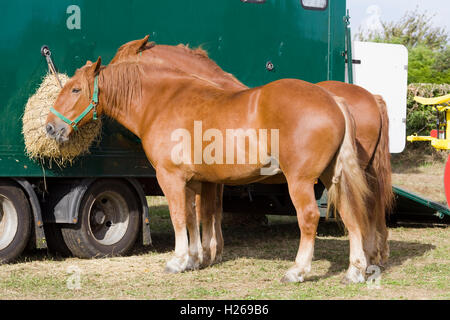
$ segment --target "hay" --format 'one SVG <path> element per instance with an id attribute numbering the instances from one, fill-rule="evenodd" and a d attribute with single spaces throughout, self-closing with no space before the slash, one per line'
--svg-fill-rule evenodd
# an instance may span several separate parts
<path id="1" fill-rule="evenodd" d="M 42 83 L 35 94 L 29 99 L 26 105 L 23 117 L 23 131 L 26 153 L 32 160 L 48 160 L 50 164 L 52 161 L 60 166 L 64 166 L 72 163 L 77 156 L 88 153 L 89 148 L 94 141 L 98 141 L 102 128 L 101 120 L 90 122 L 79 128 L 79 130 L 72 133 L 68 142 L 61 144 L 48 137 L 45 131 L 45 123 L 50 109 L 54 104 L 61 90 L 55 78 L 52 74 L 47 74 L 44 78 Z M 59 78 L 63 85 L 68 81 L 69 77 L 64 74 L 58 74 Z"/>

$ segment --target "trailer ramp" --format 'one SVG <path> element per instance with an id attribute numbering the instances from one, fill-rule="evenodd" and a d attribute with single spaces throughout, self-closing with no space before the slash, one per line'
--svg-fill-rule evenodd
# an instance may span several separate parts
<path id="1" fill-rule="evenodd" d="M 450 223 L 450 209 L 446 206 L 423 197 L 414 193 L 398 187 L 393 186 L 393 190 L 395 195 L 395 205 L 394 214 L 390 216 L 397 220 L 397 218 L 418 221 L 422 220 L 446 223 Z"/>

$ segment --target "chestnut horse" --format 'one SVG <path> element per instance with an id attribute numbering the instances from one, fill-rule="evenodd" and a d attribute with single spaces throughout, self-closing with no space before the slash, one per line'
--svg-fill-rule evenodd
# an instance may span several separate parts
<path id="1" fill-rule="evenodd" d="M 301 232 L 300 243 L 294 266 L 289 269 L 283 279 L 289 282 L 303 281 L 305 275 L 310 271 L 317 225 L 320 216 L 314 194 L 314 182 L 320 178 L 329 189 L 330 204 L 338 210 L 349 233 L 350 247 L 350 265 L 345 277 L 349 282 L 363 282 L 367 263 L 362 241 L 367 232 L 368 218 L 366 199 L 370 192 L 357 156 L 355 140 L 355 126 L 344 99 L 332 95 L 321 87 L 297 79 L 284 79 L 251 89 L 224 89 L 216 86 L 212 81 L 167 65 L 157 59 L 144 63 L 139 59 L 115 62 L 102 68 L 100 58 L 94 63 L 89 62 L 77 71 L 61 91 L 46 121 L 47 134 L 62 143 L 68 140 L 73 131 L 103 114 L 116 120 L 141 139 L 145 153 L 155 169 L 158 181 L 168 201 L 171 218 L 175 232 L 175 256 L 165 265 L 168 272 L 180 272 L 200 267 L 200 259 L 198 229 L 192 221 L 195 217 L 195 196 L 201 193 L 201 183 L 240 185 L 262 181 L 271 177 L 261 173 L 273 159 L 279 166 L 272 175 L 284 174 L 292 201 L 296 209 Z M 233 144 L 230 161 L 224 164 L 220 161 L 206 163 L 201 161 L 205 141 L 200 142 L 200 149 L 185 138 L 196 137 L 196 122 L 200 122 L 204 130 L 224 135 L 230 130 L 275 130 L 278 134 L 272 135 L 265 154 L 254 162 L 238 162 L 237 151 L 243 151 L 247 160 L 253 154 L 248 150 L 237 150 Z M 188 228 L 194 242 L 188 243 Z M 180 145 L 185 146 L 187 141 L 188 148 L 180 150 Z M 216 148 L 216 155 L 225 151 Z M 200 161 L 197 156 L 200 150 Z"/>
<path id="2" fill-rule="evenodd" d="M 388 233 L 386 226 L 385 214 L 391 210 L 393 202 L 389 145 L 389 126 L 386 105 L 381 96 L 374 95 L 359 86 L 335 81 L 327 81 L 316 84 L 345 99 L 356 124 L 356 139 L 359 162 L 364 171 L 373 195 L 369 202 L 369 207 L 374 209 L 369 213 L 369 227 L 364 244 L 366 253 L 371 264 L 385 264 L 389 254 L 389 250 L 387 241 Z M 242 90 L 249 89 L 231 74 L 224 71 L 201 49 L 190 49 L 186 46 L 181 45 L 175 46 L 148 44 L 148 36 L 143 39 L 129 42 L 120 48 L 111 63 L 133 59 L 140 59 L 144 62 L 158 61 L 184 71 L 194 76 L 205 80 L 218 87 L 228 90 Z M 202 218 L 203 230 L 203 243 L 204 263 L 208 265 L 210 257 L 220 261 L 223 247 L 223 240 L 221 230 L 222 198 L 223 186 L 209 183 L 205 183 L 202 187 L 203 201 L 198 198 L 196 208 Z M 212 240 L 212 249 L 210 238 L 211 234 L 215 234 Z M 285 179 L 277 178 L 281 183 Z"/>

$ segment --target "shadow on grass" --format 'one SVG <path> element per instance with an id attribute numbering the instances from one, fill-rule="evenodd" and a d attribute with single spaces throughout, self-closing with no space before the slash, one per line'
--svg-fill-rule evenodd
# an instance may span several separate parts
<path id="1" fill-rule="evenodd" d="M 224 225 L 223 230 L 225 244 L 223 262 L 231 261 L 241 258 L 248 258 L 264 260 L 274 260 L 294 262 L 298 247 L 300 234 L 296 217 L 270 217 L 268 225 L 234 225 L 229 222 Z M 344 272 L 348 268 L 349 254 L 349 242 L 346 236 L 344 227 L 339 223 L 327 221 L 320 221 L 315 246 L 314 260 L 326 260 L 331 263 L 326 275 L 309 277 L 309 281 L 317 280 Z M 168 213 L 167 206 L 158 206 L 158 208 L 152 207 L 151 214 L 152 246 L 146 247 L 137 244 L 130 255 L 140 255 L 152 252 L 157 253 L 173 252 L 175 243 L 172 225 Z M 432 244 L 421 243 L 412 241 L 396 241 L 390 241 L 391 256 L 386 269 L 403 264 L 408 259 L 422 256 L 427 252 L 435 248 Z M 41 250 L 27 253 L 15 263 L 25 263 L 31 261 L 63 261 L 64 257 L 46 254 L 46 252 Z"/>
<path id="2" fill-rule="evenodd" d="M 296 223 L 283 225 L 271 226 L 264 228 L 256 228 L 252 230 L 224 230 L 225 244 L 229 244 L 232 255 L 224 254 L 224 260 L 242 257 L 271 260 L 282 260 L 294 262 L 297 252 L 300 233 Z M 315 244 L 314 260 L 327 260 L 331 264 L 326 274 L 322 276 L 311 277 L 310 280 L 317 280 L 341 273 L 347 270 L 349 262 L 349 241 L 344 235 L 343 228 L 336 223 L 319 223 L 318 234 Z M 395 266 L 401 265 L 407 260 L 413 258 L 422 256 L 427 252 L 436 248 L 431 244 L 422 243 L 411 241 L 403 241 L 389 240 L 390 250 L 390 258 L 385 268 L 386 271 Z M 248 246 L 254 248 L 253 250 L 247 250 Z M 227 235 L 232 240 L 227 242 Z M 227 246 L 224 251 L 227 252 Z"/>
<path id="3" fill-rule="evenodd" d="M 223 226 L 223 232 L 225 244 L 223 262 L 231 261 L 241 258 L 248 258 L 264 260 L 277 260 L 294 262 L 298 247 L 300 233 L 295 217 L 283 217 L 274 223 L 272 221 L 267 225 L 234 226 L 229 223 Z M 308 280 L 313 281 L 339 274 L 347 270 L 349 262 L 349 242 L 346 236 L 344 227 L 339 223 L 328 221 L 320 221 L 315 246 L 314 260 L 326 260 L 331 263 L 326 275 L 309 277 Z M 435 245 L 410 241 L 404 241 L 390 240 L 390 259 L 384 270 L 386 271 L 395 266 L 401 265 L 408 259 L 422 256 L 427 252 L 434 249 Z M 152 231 L 153 247 L 138 249 L 138 253 L 143 254 L 150 251 L 160 253 L 166 253 L 174 250 L 174 234 L 172 230 L 168 230 L 166 225 L 160 225 L 158 229 Z M 170 220 L 163 222 L 170 225 Z"/>

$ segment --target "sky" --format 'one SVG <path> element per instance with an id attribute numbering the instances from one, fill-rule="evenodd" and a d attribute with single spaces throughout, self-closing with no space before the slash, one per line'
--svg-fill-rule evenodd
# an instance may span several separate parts
<path id="1" fill-rule="evenodd" d="M 431 15 L 436 14 L 433 22 L 435 26 L 446 28 L 447 32 L 450 33 L 450 0 L 347 0 L 347 7 L 350 11 L 352 33 L 355 34 L 358 32 L 360 26 L 367 27 L 374 29 L 380 28 L 380 20 L 385 21 L 398 21 L 404 14 L 408 10 L 413 11 L 417 6 L 420 12 L 426 11 Z"/>

